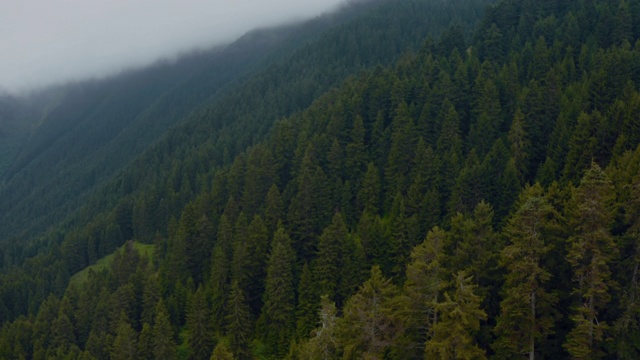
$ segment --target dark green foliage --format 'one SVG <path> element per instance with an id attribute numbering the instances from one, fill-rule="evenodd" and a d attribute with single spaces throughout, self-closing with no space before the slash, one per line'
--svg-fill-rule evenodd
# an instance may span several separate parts
<path id="1" fill-rule="evenodd" d="M 296 313 L 297 322 L 296 329 L 296 337 L 300 339 L 307 338 L 316 326 L 318 321 L 318 310 L 320 295 L 318 295 L 318 286 L 307 263 L 305 263 L 302 270 L 298 287 L 298 295 Z"/>
<path id="2" fill-rule="evenodd" d="M 213 338 L 210 306 L 206 300 L 203 288 L 199 287 L 195 294 L 191 297 L 191 302 L 187 317 L 186 327 L 188 331 L 188 335 L 187 342 L 189 346 L 189 359 L 200 360 L 208 360 L 213 349 Z"/>
<path id="3" fill-rule="evenodd" d="M 263 338 L 268 356 L 274 358 L 282 358 L 286 352 L 295 327 L 295 298 L 293 278 L 293 274 L 295 259 L 295 254 L 291 244 L 291 239 L 281 225 L 276 231 L 273 238 L 267 269 L 267 275 L 265 283 L 264 303 L 260 321 L 264 329 Z"/>
<path id="4" fill-rule="evenodd" d="M 535 357 L 537 347 L 553 332 L 555 296 L 550 293 L 547 284 L 552 275 L 543 265 L 542 260 L 550 250 L 549 242 L 546 238 L 553 209 L 543 197 L 543 188 L 537 184 L 532 187 L 526 188 L 521 196 L 520 205 L 504 230 L 509 243 L 501 252 L 501 264 L 508 270 L 503 287 L 503 299 L 500 305 L 501 309 L 494 332 L 499 336 L 493 346 L 498 357 L 508 359 L 527 352 L 530 357 Z"/>
<path id="5" fill-rule="evenodd" d="M 480 321 L 486 319 L 486 314 L 480 307 L 481 298 L 474 293 L 476 287 L 472 282 L 472 278 L 466 276 L 463 272 L 459 272 L 455 277 L 453 296 L 445 292 L 444 301 L 437 304 L 436 309 L 441 315 L 441 319 L 433 325 L 433 335 L 425 345 L 425 357 L 431 359 L 486 359 L 485 351 L 479 348 L 474 342 L 473 335 L 480 329 Z"/>
<path id="6" fill-rule="evenodd" d="M 176 345 L 174 340 L 174 336 L 166 309 L 162 301 L 156 306 L 156 314 L 152 331 L 153 357 L 157 359 L 169 360 L 176 359 Z"/>
<path id="7" fill-rule="evenodd" d="M 249 343 L 251 332 L 251 316 L 244 295 L 237 282 L 232 282 L 226 313 L 226 332 L 230 340 L 230 349 L 236 356 L 239 360 L 243 360 L 249 358 Z"/>
<path id="8" fill-rule="evenodd" d="M 475 24 L 485 0 L 445 2 L 380 0 L 352 6 L 332 20 L 322 17 L 307 34 L 280 34 L 268 48 L 289 44 L 188 117 L 109 181 L 107 174 L 121 168 L 125 155 L 95 174 L 90 190 L 83 171 L 64 170 L 42 202 L 76 191 L 67 203 L 44 203 L 42 209 L 25 209 L 32 197 L 13 203 L 24 191 L 15 187 L 20 182 L 37 197 L 43 185 L 18 168 L 8 182 L 0 182 L 0 194 L 7 194 L 0 208 L 17 211 L 2 216 L 21 220 L 0 225 L 10 231 L 0 241 L 0 357 L 34 359 L 61 358 L 129 358 L 133 352 L 141 359 L 214 358 L 360 359 L 469 358 L 639 358 L 638 220 L 640 46 L 632 42 L 640 35 L 640 1 L 606 1 L 500 0 L 486 10 L 483 23 L 473 32 L 456 24 Z M 43 162 L 51 133 L 60 130 L 44 121 L 23 155 L 34 154 L 32 166 L 24 156 L 15 165 L 25 171 Z M 91 130 L 77 146 L 88 154 L 76 166 L 96 158 L 84 144 L 98 141 Z M 155 244 L 152 256 L 135 251 L 134 241 Z M 74 210 L 79 198 L 85 207 L 62 222 L 53 221 Z M 74 273 L 96 262 L 80 283 Z M 58 206 L 62 208 L 38 219 L 31 218 Z M 32 236 L 44 226 L 52 230 L 41 236 Z M 15 108 L 1 108 L 0 119 Z M 99 80 L 90 91 L 100 93 Z"/>
<path id="9" fill-rule="evenodd" d="M 348 235 L 346 226 L 342 214 L 338 212 L 334 216 L 332 222 L 323 232 L 319 239 L 317 256 L 313 265 L 314 281 L 317 284 L 319 295 L 325 295 L 332 301 L 336 302 L 339 291 L 339 286 L 341 279 L 341 270 L 344 266 L 343 253 L 344 244 Z"/>
<path id="10" fill-rule="evenodd" d="M 136 360 L 138 355 L 137 334 L 128 322 L 125 316 L 122 316 L 117 328 L 116 334 L 111 352 L 111 356 L 113 359 Z"/>
<path id="11" fill-rule="evenodd" d="M 617 248 L 610 230 L 613 219 L 612 205 L 614 200 L 613 187 L 606 175 L 598 165 L 593 163 L 590 169 L 586 172 L 571 199 L 570 222 L 573 231 L 568 244 L 567 260 L 572 266 L 574 282 L 574 292 L 578 298 L 571 317 L 575 325 L 568 335 L 564 346 L 573 357 L 588 357 L 599 356 L 607 327 L 607 323 L 599 319 L 599 314 L 604 311 L 611 298 L 610 289 L 614 284 L 611 278 L 610 263 L 617 254 Z"/>
<path id="12" fill-rule="evenodd" d="M 224 317 L 227 300 L 229 285 L 229 268 L 228 261 L 220 244 L 217 244 L 213 251 L 211 270 L 211 275 L 209 288 L 211 293 L 212 311 L 212 324 L 215 332 L 221 333 L 224 327 Z"/>
<path id="13" fill-rule="evenodd" d="M 379 267 L 373 266 L 370 278 L 363 284 L 359 290 L 345 305 L 343 317 L 338 325 L 339 336 L 342 341 L 342 345 L 347 358 L 380 358 L 392 343 L 397 334 L 400 323 L 394 314 L 393 298 L 397 295 L 397 289 L 390 280 L 382 275 Z"/>

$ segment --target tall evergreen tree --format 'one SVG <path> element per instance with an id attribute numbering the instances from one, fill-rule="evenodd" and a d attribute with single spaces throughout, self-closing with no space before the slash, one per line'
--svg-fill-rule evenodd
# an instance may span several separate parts
<path id="1" fill-rule="evenodd" d="M 307 263 L 305 263 L 302 269 L 298 286 L 298 302 L 296 310 L 296 317 L 297 321 L 296 332 L 296 337 L 299 339 L 307 338 L 317 324 L 318 318 L 318 299 L 321 297 L 318 295 L 317 284 Z"/>
<path id="2" fill-rule="evenodd" d="M 137 360 L 153 360 L 153 340 L 152 327 L 148 323 L 144 323 L 138 339 L 137 346 Z"/>
<path id="3" fill-rule="evenodd" d="M 213 330 L 217 333 L 222 333 L 224 326 L 224 317 L 229 286 L 229 264 L 221 244 L 216 244 L 213 251 L 210 280 L 210 287 L 212 306 L 212 316 Z"/>
<path id="4" fill-rule="evenodd" d="M 425 346 L 425 358 L 432 359 L 486 359 L 485 351 L 478 347 L 474 339 L 474 335 L 480 328 L 480 320 L 486 320 L 486 313 L 480 308 L 481 298 L 474 293 L 476 287 L 471 281 L 472 277 L 467 277 L 462 271 L 455 276 L 455 287 L 453 298 L 448 293 L 444 293 L 444 300 L 437 305 L 437 311 L 441 313 L 441 320 L 433 326 L 433 335 L 427 342 Z"/>
<path id="5" fill-rule="evenodd" d="M 319 310 L 320 326 L 314 330 L 311 338 L 300 347 L 299 354 L 299 359 L 320 360 L 328 360 L 337 359 L 338 349 L 337 322 L 338 322 L 336 305 L 328 299 L 324 294 L 321 299 L 321 305 Z"/>
<path id="6" fill-rule="evenodd" d="M 122 314 L 116 331 L 116 335 L 111 352 L 111 358 L 114 359 L 133 360 L 137 360 L 138 353 L 137 344 L 137 334 L 133 328 L 132 328 L 124 314 Z"/>
<path id="7" fill-rule="evenodd" d="M 331 223 L 323 232 L 319 239 L 317 256 L 314 265 L 314 272 L 319 291 L 321 295 L 327 295 L 332 301 L 337 301 L 336 296 L 338 293 L 338 288 L 340 281 L 341 269 L 343 265 L 343 244 L 346 240 L 348 234 L 344 218 L 340 212 L 336 212 Z"/>
<path id="8" fill-rule="evenodd" d="M 344 357 L 349 359 L 364 358 L 374 359 L 382 357 L 385 351 L 389 349 L 399 334 L 401 325 L 396 313 L 396 308 L 393 300 L 399 291 L 391 281 L 383 276 L 379 267 L 374 266 L 371 271 L 371 277 L 364 283 L 356 294 L 350 298 L 344 308 L 344 315 L 338 326 L 340 336 L 344 353 Z"/>
<path id="9" fill-rule="evenodd" d="M 249 350 L 249 343 L 251 332 L 251 317 L 249 309 L 242 291 L 237 282 L 234 281 L 231 286 L 226 314 L 226 332 L 230 341 L 230 350 L 234 353 L 238 360 L 243 360 L 251 358 Z"/>
<path id="10" fill-rule="evenodd" d="M 574 294 L 579 298 L 571 317 L 575 326 L 568 335 L 564 345 L 572 356 L 578 358 L 592 358 L 601 354 L 607 323 L 599 316 L 611 298 L 610 289 L 612 284 L 610 264 L 618 252 L 610 229 L 613 219 L 612 203 L 613 199 L 613 186 L 607 176 L 597 164 L 593 163 L 590 169 L 586 172 L 572 197 L 569 215 L 573 233 L 568 242 L 567 261 L 572 265 L 574 285 Z"/>
<path id="11" fill-rule="evenodd" d="M 173 332 L 167 311 L 162 301 L 159 301 L 156 307 L 156 314 L 152 332 L 154 353 L 153 354 L 154 358 L 158 360 L 171 360 L 176 359 L 176 344 L 175 344 Z"/>
<path id="12" fill-rule="evenodd" d="M 547 288 L 547 283 L 552 275 L 543 265 L 543 260 L 550 249 L 549 242 L 544 238 L 548 220 L 553 210 L 544 197 L 542 186 L 537 184 L 532 187 L 526 188 L 521 196 L 521 205 L 506 227 L 504 233 L 510 244 L 502 250 L 500 262 L 508 271 L 503 288 L 503 299 L 500 305 L 501 309 L 495 330 L 498 337 L 493 346 L 500 358 L 508 359 L 527 354 L 530 360 L 535 359 L 537 346 L 552 332 L 554 323 L 553 310 L 556 300 Z"/>
<path id="13" fill-rule="evenodd" d="M 424 348 L 425 341 L 433 336 L 433 326 L 438 323 L 439 315 L 436 308 L 441 296 L 441 292 L 445 287 L 446 283 L 444 278 L 446 269 L 445 247 L 447 240 L 447 236 L 444 230 L 434 227 L 427 235 L 424 241 L 413 249 L 411 255 L 411 261 L 407 267 L 406 274 L 406 281 L 404 285 L 404 297 L 405 305 L 401 311 L 405 320 L 406 327 L 405 332 L 407 352 L 413 357 L 420 357 Z"/>
<path id="14" fill-rule="evenodd" d="M 187 322 L 186 326 L 188 330 L 188 335 L 187 342 L 189 346 L 189 358 L 195 360 L 209 359 L 213 346 L 213 338 L 210 307 L 205 297 L 204 289 L 201 286 L 192 297 L 190 307 L 187 316 Z"/>
<path id="15" fill-rule="evenodd" d="M 273 238 L 267 269 L 267 276 L 265 284 L 264 306 L 262 310 L 261 321 L 265 325 L 264 332 L 264 340 L 269 357 L 282 358 L 288 349 L 295 324 L 295 300 L 293 272 L 295 261 L 295 255 L 289 236 L 281 225 L 279 226 Z"/>

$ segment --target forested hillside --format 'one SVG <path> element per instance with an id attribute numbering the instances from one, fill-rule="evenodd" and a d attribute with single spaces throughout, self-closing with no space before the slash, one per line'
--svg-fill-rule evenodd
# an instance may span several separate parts
<path id="1" fill-rule="evenodd" d="M 10 239 L 14 241 L 36 236 L 75 212 L 94 191 L 98 189 L 186 116 L 216 100 L 229 88 L 250 74 L 315 39 L 321 34 L 348 21 L 373 5 L 368 3 L 344 7 L 341 11 L 324 15 L 302 23 L 252 31 L 231 44 L 207 50 L 198 50 L 171 60 L 162 60 L 147 68 L 130 70 L 106 79 L 85 81 L 41 90 L 24 97 L 2 98 L 2 110 L 7 116 L 0 115 L 0 126 L 33 125 L 20 127 L 0 141 L 8 150 L 0 161 L 0 197 L 4 200 L 0 205 L 0 242 Z"/>
<path id="2" fill-rule="evenodd" d="M 94 359 L 509 359 L 517 358 L 640 359 L 640 318 L 638 271 L 640 264 L 640 40 L 640 1 L 503 0 L 485 9 L 482 22 L 470 33 L 456 24 L 474 24 L 487 5 L 480 1 L 405 1 L 383 2 L 378 10 L 333 31 L 229 91 L 222 101 L 192 115 L 88 200 L 86 208 L 41 239 L 3 249 L 3 271 L 0 286 L 1 309 L 0 357 Z M 85 281 L 68 286 L 68 277 L 116 250 L 101 271 L 89 271 Z M 153 254 L 140 254 L 133 242 L 154 243 Z"/>

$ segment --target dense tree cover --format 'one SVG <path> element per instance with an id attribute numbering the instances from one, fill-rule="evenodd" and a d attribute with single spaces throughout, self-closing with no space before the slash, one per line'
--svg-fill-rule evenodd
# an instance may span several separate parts
<path id="1" fill-rule="evenodd" d="M 213 213 L 228 208 L 228 220 L 235 226 L 239 207 L 261 202 L 265 192 L 272 187 L 270 182 L 289 171 L 290 163 L 280 167 L 275 156 L 257 152 L 252 156 L 239 155 L 242 159 L 229 166 L 237 153 L 264 136 L 278 118 L 307 107 L 313 99 L 348 76 L 367 67 L 393 62 L 406 49 L 418 49 L 426 34 L 438 32 L 460 16 L 470 25 L 476 23 L 487 0 L 463 1 L 459 3 L 401 2 L 383 0 L 365 3 L 364 10 L 356 6 L 350 20 L 325 32 L 300 48 L 293 46 L 293 50 L 224 92 L 224 96 L 190 115 L 107 185 L 86 200 L 84 208 L 60 224 L 56 225 L 44 236 L 28 241 L 20 239 L 0 243 L 0 260 L 9 300 L 5 303 L 8 310 L 0 310 L 2 320 L 35 311 L 50 291 L 61 296 L 70 275 L 110 253 L 130 238 L 149 243 L 164 239 L 173 227 L 171 218 L 180 219 L 182 208 L 190 201 L 212 189 L 215 194 L 211 204 Z M 280 196 L 272 193 L 271 210 L 263 219 L 270 221 L 269 232 L 275 228 L 274 216 L 286 210 Z M 47 221 L 43 218 L 6 212 L 5 216 L 17 216 L 19 221 L 2 221 L 3 226 L 18 227 L 20 231 L 30 230 L 32 226 L 19 226 L 22 221 Z M 208 212 L 200 225 L 206 226 L 210 221 L 214 233 L 218 233 L 218 218 Z M 160 246 L 162 254 L 174 253 L 183 246 L 179 243 Z M 43 205 L 56 206 L 56 211 L 46 211 L 48 216 L 65 207 L 42 198 Z M 208 250 L 201 254 L 200 260 L 190 261 L 191 270 L 211 254 Z M 253 291 L 245 296 L 251 296 L 252 307 L 256 309 L 260 295 Z M 58 187 L 44 187 L 48 193 L 64 196 Z M 251 220 L 257 207 L 245 212 L 246 220 Z M 387 32 L 390 13 L 395 32 Z M 190 238 L 195 232 L 181 232 L 181 239 Z M 31 191 L 29 182 L 23 182 L 24 191 Z M 13 201 L 3 201 L 2 206 L 12 207 Z M 181 266 L 179 257 L 172 256 L 175 264 Z M 283 145 L 296 139 L 283 139 Z M 230 193 L 234 200 L 226 199 Z M 237 181 L 227 180 L 227 175 Z"/>
<path id="2" fill-rule="evenodd" d="M 134 180 L 123 175 L 118 186 L 133 186 L 113 210 L 74 235 L 61 234 L 62 246 L 50 248 L 59 264 L 37 257 L 24 262 L 39 276 L 27 276 L 20 267 L 5 270 L 0 294 L 4 324 L 0 333 L 0 355 L 9 358 L 172 358 L 357 359 L 610 358 L 633 359 L 640 357 L 640 309 L 638 299 L 640 184 L 640 134 L 638 130 L 640 41 L 640 1 L 525 1 L 505 0 L 489 8 L 482 24 L 467 43 L 461 30 L 453 26 L 435 41 L 427 39 L 417 52 L 409 52 L 391 67 L 377 66 L 319 97 L 308 108 L 276 122 L 264 140 L 218 138 L 211 159 L 198 152 L 198 140 L 212 132 L 193 137 L 193 152 L 186 151 L 174 137 L 175 155 L 166 186 L 135 193 Z M 133 245 L 120 248 L 108 270 L 91 274 L 82 287 L 66 287 L 68 276 L 90 262 L 87 258 L 115 248 L 125 239 L 155 242 L 153 262 L 137 253 Z M 148 215 L 171 196 L 175 198 L 165 215 Z M 28 298 L 42 296 L 43 301 L 15 302 L 21 293 Z M 90 230 L 101 231 L 100 239 L 90 240 Z M 228 136 L 234 134 L 231 125 L 219 129 Z"/>
<path id="3" fill-rule="evenodd" d="M 252 31 L 230 44 L 192 52 L 172 61 L 162 60 L 143 69 L 129 71 L 101 80 L 92 80 L 53 87 L 22 97 L 0 96 L 0 148 L 4 149 L 0 156 L 0 195 L 4 200 L 0 205 L 0 243 L 7 241 L 36 235 L 80 208 L 86 196 L 110 179 L 188 114 L 209 105 L 229 88 L 257 69 L 261 69 L 332 28 L 346 22 L 370 5 L 365 4 L 351 7 L 298 24 Z"/>

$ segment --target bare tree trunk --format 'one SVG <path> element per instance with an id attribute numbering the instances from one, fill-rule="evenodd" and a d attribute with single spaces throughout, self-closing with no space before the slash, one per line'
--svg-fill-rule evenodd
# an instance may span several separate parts
<path id="1" fill-rule="evenodd" d="M 535 328 L 536 322 L 535 324 L 536 316 L 536 296 L 535 291 L 531 291 L 531 318 L 530 341 L 530 349 L 529 358 L 530 360 L 534 360 L 535 358 L 535 338 L 534 336 L 535 332 Z"/>
<path id="2" fill-rule="evenodd" d="M 589 299 L 589 308 L 590 314 L 589 312 L 590 317 L 589 332 L 589 343 L 590 351 L 593 347 L 594 327 L 595 316 L 594 315 L 594 297 L 592 294 Z"/>

